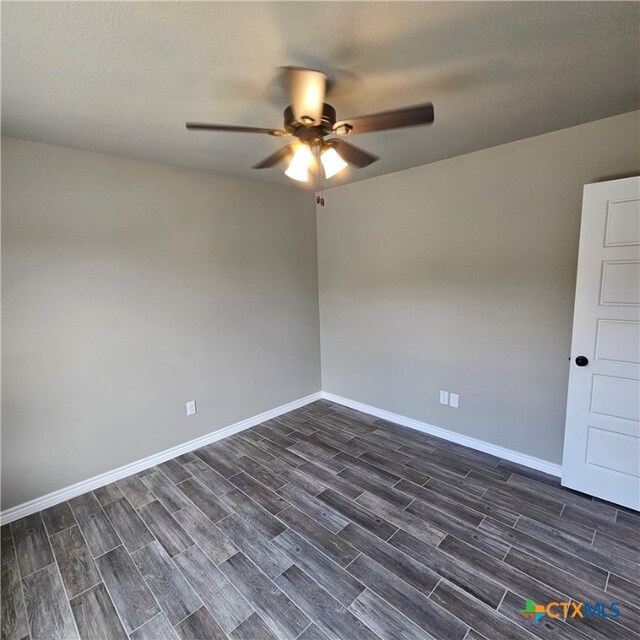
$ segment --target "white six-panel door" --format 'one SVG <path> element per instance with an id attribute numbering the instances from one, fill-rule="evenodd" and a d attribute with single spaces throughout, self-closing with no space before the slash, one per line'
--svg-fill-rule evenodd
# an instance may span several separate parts
<path id="1" fill-rule="evenodd" d="M 563 462 L 563 485 L 640 511 L 640 184 L 640 177 L 586 185 L 584 191 L 575 303 Z"/>

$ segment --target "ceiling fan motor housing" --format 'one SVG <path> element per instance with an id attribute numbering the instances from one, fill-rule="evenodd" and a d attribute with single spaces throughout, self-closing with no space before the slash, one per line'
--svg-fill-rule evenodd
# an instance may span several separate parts
<path id="1" fill-rule="evenodd" d="M 284 127 L 287 132 L 294 136 L 298 137 L 301 141 L 311 145 L 321 143 L 323 137 L 332 133 L 336 120 L 336 112 L 334 107 L 326 103 L 323 103 L 323 110 L 320 124 L 312 126 L 299 121 L 295 118 L 291 104 L 284 110 Z"/>

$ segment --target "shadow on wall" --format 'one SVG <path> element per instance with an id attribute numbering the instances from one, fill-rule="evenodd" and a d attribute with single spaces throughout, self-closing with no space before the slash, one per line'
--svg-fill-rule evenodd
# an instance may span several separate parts
<path id="1" fill-rule="evenodd" d="M 635 177 L 639 175 L 637 172 L 625 172 L 623 173 L 619 173 L 607 175 L 593 180 L 593 183 L 597 183 L 604 182 L 632 177 Z M 640 150 L 638 156 L 640 157 Z"/>

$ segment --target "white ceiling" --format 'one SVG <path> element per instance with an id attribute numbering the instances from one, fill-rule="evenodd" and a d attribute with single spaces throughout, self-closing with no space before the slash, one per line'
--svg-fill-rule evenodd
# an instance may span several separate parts
<path id="1" fill-rule="evenodd" d="M 639 108 L 639 4 L 635 2 L 146 2 L 2 2 L 2 130 L 4 134 L 160 162 L 291 184 L 279 168 L 255 171 L 249 167 L 282 145 L 282 140 L 260 135 L 187 132 L 185 120 L 272 127 L 281 126 L 286 99 L 276 80 L 278 65 L 299 65 L 323 70 L 336 80 L 328 101 L 337 108 L 339 118 L 431 101 L 436 105 L 434 126 L 363 135 L 351 141 L 382 157 L 379 162 L 345 176 L 348 181 L 378 175 Z"/>

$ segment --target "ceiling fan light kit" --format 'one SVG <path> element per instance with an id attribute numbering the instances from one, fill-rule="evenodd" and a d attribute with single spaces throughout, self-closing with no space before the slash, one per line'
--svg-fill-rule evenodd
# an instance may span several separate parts
<path id="1" fill-rule="evenodd" d="M 314 165 L 314 158 L 311 149 L 305 144 L 301 144 L 295 152 L 285 173 L 289 178 L 302 182 L 308 182 L 309 178 L 309 169 Z"/>
<path id="2" fill-rule="evenodd" d="M 289 164 L 285 172 L 288 177 L 301 182 L 309 182 L 309 169 L 316 169 L 316 180 L 319 181 L 319 168 L 316 158 L 317 154 L 324 171 L 325 179 L 329 179 L 351 165 L 361 169 L 377 161 L 378 157 L 346 142 L 343 137 L 364 133 L 431 124 L 434 119 L 433 104 L 427 103 L 416 106 L 337 121 L 334 107 L 324 102 L 329 84 L 327 76 L 319 71 L 295 67 L 285 67 L 283 73 L 290 102 L 284 112 L 284 129 L 274 129 L 186 122 L 187 130 L 198 130 L 255 133 L 265 134 L 277 137 L 294 137 L 299 141 L 283 147 L 253 167 L 257 169 L 269 168 L 289 159 Z M 324 198 L 317 193 L 315 200 L 323 206 Z"/>

